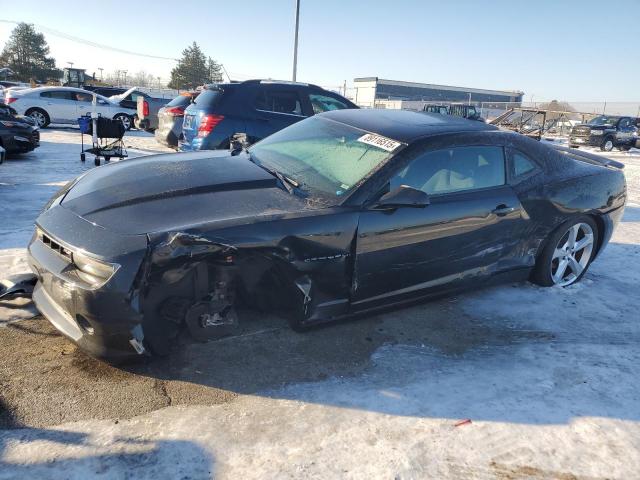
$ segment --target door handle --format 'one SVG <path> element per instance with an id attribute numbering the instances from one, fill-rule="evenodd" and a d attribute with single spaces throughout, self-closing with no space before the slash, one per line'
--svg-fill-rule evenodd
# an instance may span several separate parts
<path id="1" fill-rule="evenodd" d="M 498 216 L 504 216 L 515 211 L 515 207 L 510 207 L 504 204 L 501 204 L 491 211 Z"/>

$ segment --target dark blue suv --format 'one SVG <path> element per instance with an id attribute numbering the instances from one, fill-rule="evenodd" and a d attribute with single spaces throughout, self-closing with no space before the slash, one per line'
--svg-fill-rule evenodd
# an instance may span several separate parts
<path id="1" fill-rule="evenodd" d="M 237 83 L 225 83 L 208 85 L 185 111 L 181 141 L 178 148 L 183 151 L 222 149 L 229 148 L 230 138 L 236 133 L 245 133 L 250 144 L 254 143 L 290 125 L 315 114 L 331 110 L 359 108 L 353 103 L 340 95 L 310 84 L 267 80 L 251 80 Z"/>

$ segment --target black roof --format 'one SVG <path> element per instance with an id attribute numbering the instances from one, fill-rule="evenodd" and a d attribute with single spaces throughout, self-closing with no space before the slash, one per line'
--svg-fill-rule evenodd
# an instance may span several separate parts
<path id="1" fill-rule="evenodd" d="M 482 122 L 469 120 L 459 117 L 402 110 L 368 109 L 345 109 L 322 113 L 320 116 L 353 126 L 360 129 L 387 137 L 404 143 L 409 144 L 421 138 L 437 134 L 478 131 L 491 131 L 500 130 L 496 127 Z"/>
<path id="2" fill-rule="evenodd" d="M 217 82 L 203 85 L 206 88 L 219 88 L 234 87 L 240 85 L 253 85 L 263 83 L 267 84 L 296 86 L 307 87 L 315 89 L 325 90 L 323 88 L 317 85 L 303 82 L 296 82 L 283 80 L 261 79 L 248 79 L 250 80 L 238 81 L 232 80 L 229 82 Z"/>

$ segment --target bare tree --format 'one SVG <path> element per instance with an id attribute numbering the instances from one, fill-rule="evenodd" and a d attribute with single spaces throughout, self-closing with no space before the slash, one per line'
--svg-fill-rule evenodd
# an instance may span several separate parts
<path id="1" fill-rule="evenodd" d="M 156 78 L 151 74 L 150 74 L 143 70 L 140 70 L 135 74 L 130 77 L 129 84 L 142 87 L 152 87 Z"/>

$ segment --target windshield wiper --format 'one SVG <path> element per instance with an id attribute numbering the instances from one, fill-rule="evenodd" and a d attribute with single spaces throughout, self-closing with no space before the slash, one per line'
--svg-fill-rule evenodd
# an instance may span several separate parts
<path id="1" fill-rule="evenodd" d="M 278 179 L 289 193 L 294 193 L 294 188 L 300 189 L 301 185 L 297 181 L 278 171 L 274 169 L 268 167 L 264 165 L 258 160 L 248 151 L 250 161 L 257 165 Z"/>

